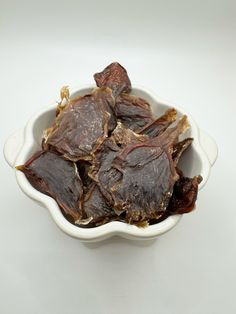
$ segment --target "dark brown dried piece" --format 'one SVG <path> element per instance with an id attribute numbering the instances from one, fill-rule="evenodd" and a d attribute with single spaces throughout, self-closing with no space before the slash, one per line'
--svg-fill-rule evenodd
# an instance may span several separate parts
<path id="1" fill-rule="evenodd" d="M 118 63 L 116 61 L 105 68 L 102 72 L 94 74 L 94 78 L 98 87 L 107 87 L 111 89 L 113 93 L 114 97 L 116 97 L 122 93 L 127 92 L 125 93 L 129 93 L 131 90 L 131 83 L 126 70 Z"/>
<path id="2" fill-rule="evenodd" d="M 187 213 L 193 210 L 195 206 L 196 198 L 197 200 L 198 188 L 198 184 L 202 181 L 202 177 L 200 176 L 195 176 L 194 178 L 180 177 L 178 181 L 175 184 L 172 197 L 171 198 L 169 204 L 167 208 L 167 212 L 172 215 L 175 214 L 182 214 Z"/>
<path id="3" fill-rule="evenodd" d="M 150 137 L 156 137 L 166 130 L 176 119 L 177 117 L 177 111 L 173 108 L 168 110 L 167 110 L 164 115 L 163 115 L 154 121 L 144 126 L 138 133 L 147 135 Z"/>
<path id="4" fill-rule="evenodd" d="M 78 170 L 79 174 L 82 181 L 84 190 L 87 191 L 87 190 L 92 183 L 93 182 L 91 178 L 90 178 L 88 174 L 90 170 L 91 164 L 88 162 L 84 160 L 80 160 L 76 163 Z"/>
<path id="5" fill-rule="evenodd" d="M 112 219 L 116 216 L 114 211 L 107 203 L 98 186 L 94 183 L 94 184 L 90 185 L 90 187 L 84 198 L 83 205 L 83 211 L 85 214 L 87 218 L 86 220 L 88 221 L 88 226 L 96 226 L 101 225 L 106 223 Z"/>
<path id="6" fill-rule="evenodd" d="M 33 187 L 41 192 L 54 198 L 60 207 L 66 218 L 72 222 L 81 218 L 82 214 L 80 204 L 82 195 L 83 195 L 82 183 L 77 170 L 76 164 L 67 160 L 55 153 L 50 151 L 40 151 L 33 155 L 24 165 L 16 167 L 16 168 L 24 173 Z"/>
<path id="7" fill-rule="evenodd" d="M 48 133 L 44 143 L 44 148 L 51 147 L 63 155 L 67 159 L 74 161 L 81 159 L 89 160 L 91 159 L 91 155 L 101 144 L 107 136 L 109 128 L 111 131 L 115 126 L 115 118 L 112 116 L 111 111 L 114 104 L 114 100 L 109 89 L 97 89 L 94 93 L 79 98 L 75 101 L 72 101 L 57 117 L 53 128 Z"/>
<path id="8" fill-rule="evenodd" d="M 116 169 L 112 167 L 112 163 L 114 159 L 117 155 L 119 153 L 120 149 L 112 138 L 109 138 L 104 141 L 100 151 L 96 153 L 89 175 L 98 185 L 102 193 L 108 202 L 109 205 L 113 205 L 113 199 L 109 187 L 111 186 L 121 178 L 121 173 Z"/>
<path id="9" fill-rule="evenodd" d="M 117 155 L 112 163 L 113 167 L 122 173 L 121 179 L 109 185 L 114 203 L 114 209 L 118 214 L 126 211 L 126 216 L 129 223 L 133 223 L 155 219 L 161 216 L 166 209 L 168 203 L 173 191 L 173 187 L 178 178 L 172 158 L 171 153 L 173 145 L 180 133 L 184 131 L 187 127 L 187 122 L 186 117 L 183 117 L 176 127 L 167 130 L 158 137 L 142 143 L 136 144 L 131 144 L 127 146 Z"/>
<path id="10" fill-rule="evenodd" d="M 117 125 L 110 138 L 106 139 L 103 143 L 100 149 L 96 154 L 93 161 L 89 175 L 93 180 L 97 182 L 103 195 L 104 195 L 108 202 L 111 206 L 114 204 L 112 194 L 109 187 L 116 183 L 121 177 L 121 173 L 116 169 L 112 165 L 115 158 L 121 150 L 121 147 L 125 146 L 131 143 L 137 143 L 142 142 L 148 139 L 148 137 L 144 135 L 135 134 L 132 130 L 125 128 L 119 121 Z"/>
<path id="11" fill-rule="evenodd" d="M 131 95 L 126 94 L 122 94 L 117 98 L 115 106 L 115 113 L 118 119 L 128 128 L 136 132 L 140 131 L 146 125 L 151 123 L 155 120 L 152 114 L 149 103 L 148 103 L 143 99 L 142 98 Z"/>

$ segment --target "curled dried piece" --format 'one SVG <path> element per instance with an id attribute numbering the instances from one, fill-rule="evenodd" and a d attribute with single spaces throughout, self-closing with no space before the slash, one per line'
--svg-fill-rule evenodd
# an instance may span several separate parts
<path id="1" fill-rule="evenodd" d="M 79 174 L 82 181 L 84 190 L 87 191 L 87 190 L 92 183 L 93 182 L 91 178 L 90 178 L 88 174 L 90 170 L 91 164 L 88 162 L 84 160 L 80 160 L 76 163 L 78 170 Z"/>
<path id="2" fill-rule="evenodd" d="M 163 115 L 154 121 L 144 126 L 138 133 L 147 135 L 150 137 L 156 137 L 159 135 L 164 131 L 176 120 L 177 116 L 177 111 L 173 108 L 168 110 L 167 110 L 164 115 Z"/>
<path id="3" fill-rule="evenodd" d="M 142 142 L 148 139 L 148 136 L 146 135 L 138 134 L 131 130 L 132 129 L 127 128 L 120 122 L 118 122 L 116 127 L 112 133 L 112 137 L 119 146 L 123 146 L 132 143 Z"/>
<path id="4" fill-rule="evenodd" d="M 136 132 L 139 132 L 144 126 L 153 122 L 154 118 L 151 111 L 149 103 L 143 99 L 142 98 L 131 95 L 125 94 L 121 94 L 116 100 L 115 109 L 115 113 L 118 119 L 128 128 Z"/>
<path id="5" fill-rule="evenodd" d="M 82 183 L 75 163 L 67 160 L 55 153 L 50 151 L 40 151 L 33 155 L 24 165 L 16 167 L 16 168 L 24 173 L 32 186 L 41 192 L 54 198 L 60 207 L 66 218 L 72 222 L 81 218 L 82 217 L 81 204 L 81 200 L 83 193 Z"/>
<path id="6" fill-rule="evenodd" d="M 175 144 L 173 148 L 172 157 L 175 164 L 176 165 L 177 165 L 181 156 L 186 149 L 190 146 L 193 141 L 193 138 L 187 138 L 182 141 Z"/>
<path id="7" fill-rule="evenodd" d="M 167 210 L 168 213 L 172 215 L 175 214 L 182 214 L 187 213 L 193 210 L 195 206 L 195 203 L 197 198 L 198 190 L 198 186 L 201 181 L 202 181 L 202 177 L 200 176 L 196 176 L 192 178 L 182 177 L 179 178 L 179 179 L 175 184 L 172 196 L 169 203 Z"/>
<path id="8" fill-rule="evenodd" d="M 96 154 L 93 161 L 89 175 L 99 186 L 100 190 L 107 200 L 112 207 L 114 204 L 112 194 L 109 187 L 116 183 L 121 177 L 121 172 L 115 169 L 112 165 L 115 158 L 121 150 L 121 147 L 124 147 L 128 144 L 135 143 L 139 143 L 144 141 L 148 139 L 148 137 L 144 135 L 135 134 L 132 130 L 125 128 L 119 121 L 117 125 L 110 138 L 106 139 L 103 143 L 100 149 Z"/>
<path id="9" fill-rule="evenodd" d="M 94 184 L 90 185 L 88 192 L 85 195 L 83 202 L 83 211 L 87 217 L 86 221 L 88 226 L 96 226 L 101 225 L 108 222 L 114 218 L 116 216 L 114 211 L 107 203 L 98 186 L 94 183 Z M 78 224 L 80 224 L 80 221 L 78 221 Z M 84 222 L 83 225 L 85 225 Z"/>
<path id="10" fill-rule="evenodd" d="M 129 223 L 141 222 L 159 218 L 165 211 L 173 191 L 173 187 L 179 176 L 176 171 L 174 163 L 171 154 L 174 144 L 180 133 L 186 129 L 186 117 L 183 117 L 176 127 L 167 130 L 158 137 L 142 143 L 128 145 L 117 155 L 112 163 L 113 167 L 122 173 L 122 177 L 114 183 L 109 185 L 114 203 L 114 209 L 119 214 L 126 210 L 126 216 Z"/>
<path id="11" fill-rule="evenodd" d="M 82 159 L 87 160 L 91 160 L 91 155 L 101 144 L 108 135 L 108 129 L 112 130 L 116 124 L 115 119 L 111 112 L 114 105 L 114 99 L 109 89 L 98 89 L 92 94 L 81 97 L 76 100 L 71 102 L 57 117 L 53 128 L 48 131 L 44 142 L 44 149 L 51 147 L 60 153 L 67 159 L 74 161 Z"/>
<path id="12" fill-rule="evenodd" d="M 111 189 L 114 201 L 114 206 L 118 214 L 126 210 L 126 217 L 128 222 L 131 223 L 146 221 L 150 219 L 158 218 L 166 208 L 171 195 L 172 194 L 173 186 L 178 177 L 172 164 L 171 163 L 170 156 L 160 147 L 148 147 L 144 145 L 140 145 L 136 144 L 136 146 L 131 147 L 130 153 L 128 153 L 124 163 L 120 163 L 117 158 L 112 165 L 118 168 L 121 173 L 122 171 L 122 179 L 115 184 Z"/>
<path id="13" fill-rule="evenodd" d="M 94 74 L 94 78 L 98 87 L 108 87 L 112 90 L 114 97 L 116 97 L 122 93 L 127 92 L 125 93 L 129 93 L 131 90 L 131 83 L 126 70 L 118 63 L 114 62 L 105 68 L 102 72 Z"/>
<path id="14" fill-rule="evenodd" d="M 113 199 L 109 187 L 119 180 L 121 177 L 121 173 L 116 169 L 112 167 L 112 163 L 114 159 L 117 155 L 119 153 L 120 149 L 112 138 L 109 138 L 104 141 L 102 146 L 99 152 L 97 152 L 90 170 L 89 175 L 98 185 L 102 193 L 106 199 L 109 205 L 113 206 Z"/>

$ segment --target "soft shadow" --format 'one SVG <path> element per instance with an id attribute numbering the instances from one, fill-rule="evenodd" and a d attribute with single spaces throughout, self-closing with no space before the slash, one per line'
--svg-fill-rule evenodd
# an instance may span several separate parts
<path id="1" fill-rule="evenodd" d="M 116 236 L 112 236 L 114 237 L 97 242 L 82 242 L 84 246 L 90 249 L 96 249 L 100 247 L 111 245 L 118 245 L 122 244 L 127 245 L 127 244 L 132 246 L 139 247 L 147 247 L 151 246 L 158 241 L 157 240 L 157 239 L 138 240 L 131 240 Z"/>

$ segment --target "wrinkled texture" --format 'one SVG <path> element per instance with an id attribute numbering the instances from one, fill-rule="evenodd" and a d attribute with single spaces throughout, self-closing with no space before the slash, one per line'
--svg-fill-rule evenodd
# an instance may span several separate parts
<path id="1" fill-rule="evenodd" d="M 46 151 L 40 151 L 35 154 L 22 166 L 18 166 L 17 169 L 22 171 L 26 176 L 29 181 L 37 190 L 54 198 L 60 207 L 66 218 L 72 222 L 81 218 L 82 214 L 80 204 L 83 193 L 82 183 L 77 170 L 76 164 L 63 158 L 54 152 Z"/>
<path id="2" fill-rule="evenodd" d="M 109 90 L 105 89 L 98 89 L 94 93 L 79 98 L 75 101 L 69 104 L 57 117 L 54 128 L 50 131 L 44 143 L 44 147 L 45 149 L 45 144 L 50 147 L 63 154 L 66 159 L 76 161 L 80 159 L 92 159 L 91 155 L 104 140 L 108 134 L 108 130 L 115 127 L 115 118 L 111 116 L 111 111 L 107 112 L 114 106 L 114 100 Z"/>
<path id="3" fill-rule="evenodd" d="M 116 127 L 112 133 L 111 137 L 115 140 L 115 143 L 122 147 L 130 143 L 142 142 L 148 139 L 148 136 L 142 134 L 138 134 L 133 131 L 130 129 L 125 127 L 122 123 L 118 122 Z"/>
<path id="4" fill-rule="evenodd" d="M 144 126 L 151 123 L 155 120 L 153 116 L 151 111 L 150 106 L 144 99 L 131 95 L 126 94 L 122 94 L 121 96 L 117 98 L 115 106 L 115 113 L 117 118 L 121 121 L 124 126 L 136 132 L 140 131 Z"/>
<path id="5" fill-rule="evenodd" d="M 166 111 L 165 114 L 154 121 L 146 125 L 144 125 L 146 126 L 137 133 L 147 135 L 150 137 L 156 137 L 166 130 L 171 124 L 172 123 L 176 120 L 177 114 L 176 110 L 174 108 Z"/>
<path id="6" fill-rule="evenodd" d="M 175 184 L 173 194 L 168 205 L 167 212 L 173 215 L 174 214 L 182 214 L 187 213 L 193 210 L 195 205 L 195 202 L 197 198 L 198 188 L 198 184 L 202 181 L 202 177 L 200 176 L 195 176 L 194 178 L 182 177 L 180 177 L 178 181 Z"/>
<path id="7" fill-rule="evenodd" d="M 41 192 L 54 198 L 58 204 L 65 217 L 72 223 L 82 228 L 89 228 L 96 227 L 115 220 L 143 227 L 160 222 L 171 215 L 188 213 L 194 209 L 198 191 L 198 186 L 202 179 L 201 175 L 188 179 L 178 165 L 181 156 L 192 143 L 192 137 L 180 140 L 180 136 L 189 126 L 186 115 L 177 120 L 177 111 L 173 108 L 166 111 L 162 116 L 154 117 L 149 104 L 145 99 L 129 94 L 131 90 L 131 83 L 125 69 L 119 63 L 112 63 L 101 72 L 93 75 L 98 87 L 90 94 L 71 99 L 68 86 L 64 86 L 60 92 L 61 99 L 56 109 L 56 117 L 52 126 L 44 131 L 42 142 L 42 151 L 35 154 L 23 165 L 16 168 L 23 171 L 32 186 Z"/>
<path id="8" fill-rule="evenodd" d="M 102 72 L 94 74 L 94 78 L 98 87 L 107 87 L 111 89 L 113 93 L 114 97 L 116 97 L 122 93 L 127 92 L 125 93 L 129 93 L 131 90 L 131 83 L 126 70 L 122 67 L 119 63 L 115 62 L 106 67 Z"/>
<path id="9" fill-rule="evenodd" d="M 113 206 L 113 201 L 112 194 L 109 187 L 111 186 L 121 178 L 121 173 L 111 166 L 114 159 L 117 155 L 119 153 L 120 149 L 116 144 L 113 139 L 110 138 L 105 140 L 101 149 L 97 154 L 93 162 L 93 165 L 89 174 L 92 179 L 97 183 L 102 193 L 110 205 Z"/>
<path id="10" fill-rule="evenodd" d="M 84 198 L 83 203 L 83 211 L 85 214 L 88 220 L 90 226 L 92 225 L 96 225 L 97 226 L 105 223 L 109 221 L 116 216 L 114 211 L 108 204 L 104 197 L 100 191 L 99 187 L 94 183 L 95 184 L 90 185 L 90 187 Z"/>

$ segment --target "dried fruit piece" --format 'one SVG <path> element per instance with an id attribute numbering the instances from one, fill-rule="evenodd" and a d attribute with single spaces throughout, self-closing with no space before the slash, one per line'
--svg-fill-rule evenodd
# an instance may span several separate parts
<path id="1" fill-rule="evenodd" d="M 83 211 L 85 214 L 87 218 L 88 224 L 88 226 L 96 226 L 101 225 L 106 223 L 115 217 L 115 213 L 112 208 L 108 205 L 105 199 L 97 185 L 95 183 L 91 185 L 88 191 L 85 195 L 83 203 Z M 79 221 L 78 224 L 80 223 Z"/>
<path id="2" fill-rule="evenodd" d="M 48 132 L 44 142 L 44 148 L 51 147 L 63 155 L 67 159 L 74 161 L 81 159 L 88 160 L 92 159 L 91 155 L 101 144 L 108 135 L 108 130 L 115 127 L 114 118 L 109 111 L 114 105 L 114 99 L 109 89 L 98 89 L 92 94 L 81 97 L 75 101 L 73 101 L 57 117 L 53 128 Z"/>
<path id="3" fill-rule="evenodd" d="M 171 198 L 169 204 L 167 208 L 167 212 L 172 215 L 175 214 L 182 214 L 187 213 L 193 210 L 195 206 L 195 203 L 197 198 L 198 190 L 198 186 L 201 181 L 202 181 L 202 177 L 200 176 L 195 176 L 194 178 L 180 177 L 178 181 L 175 184 L 172 197 Z"/>
<path id="4" fill-rule="evenodd" d="M 126 94 L 122 94 L 117 98 L 115 106 L 115 113 L 117 117 L 122 123 L 124 126 L 136 132 L 140 131 L 144 126 L 153 122 L 154 118 L 151 111 L 150 106 L 144 99 L 131 95 Z"/>
<path id="5" fill-rule="evenodd" d="M 54 198 L 60 207 L 66 218 L 72 222 L 81 218 L 82 214 L 80 203 L 83 194 L 82 183 L 77 170 L 76 164 L 67 160 L 55 153 L 50 151 L 40 151 L 33 155 L 24 165 L 16 167 L 16 168 L 24 173 L 32 186 L 41 192 Z"/>
<path id="6" fill-rule="evenodd" d="M 166 130 L 171 124 L 172 123 L 176 120 L 177 116 L 177 111 L 173 108 L 168 110 L 167 110 L 164 115 L 163 115 L 154 121 L 144 126 L 138 133 L 147 135 L 150 137 L 156 137 Z"/>
<path id="7" fill-rule="evenodd" d="M 93 182 L 91 178 L 90 178 L 88 174 L 90 170 L 91 164 L 88 162 L 84 160 L 80 160 L 76 163 L 78 170 L 79 174 L 82 181 L 84 190 L 87 191 L 87 190 L 92 183 Z"/>
<path id="8" fill-rule="evenodd" d="M 127 92 L 125 93 L 129 93 L 131 90 L 131 83 L 126 70 L 118 63 L 116 61 L 105 68 L 102 72 L 94 74 L 94 78 L 98 87 L 107 87 L 111 89 L 113 93 L 114 97 L 116 97 L 122 93 Z"/>
<path id="9" fill-rule="evenodd" d="M 112 167 L 112 163 L 115 157 L 119 153 L 120 149 L 112 138 L 104 140 L 102 147 L 101 145 L 100 151 L 97 152 L 93 161 L 93 164 L 89 173 L 89 175 L 98 185 L 102 193 L 105 197 L 109 205 L 113 205 L 113 199 L 109 187 L 113 185 L 115 182 L 121 178 L 121 173 Z"/>
<path id="10" fill-rule="evenodd" d="M 180 133 L 186 129 L 186 117 L 183 117 L 176 127 L 167 130 L 158 137 L 142 143 L 128 145 L 117 155 L 112 163 L 113 168 L 122 173 L 122 178 L 113 182 L 109 186 L 114 203 L 114 209 L 119 214 L 126 210 L 126 217 L 129 223 L 134 223 L 159 218 L 165 211 L 173 191 L 173 187 L 179 176 L 176 171 L 174 163 L 171 154 L 173 145 Z"/>
<path id="11" fill-rule="evenodd" d="M 124 147 L 128 144 L 133 143 L 137 143 L 142 142 L 148 139 L 148 137 L 144 135 L 135 134 L 132 130 L 125 128 L 119 121 L 117 125 L 110 138 L 106 139 L 101 146 L 99 151 L 96 152 L 95 157 L 93 161 L 89 175 L 93 180 L 97 182 L 102 193 L 105 197 L 110 205 L 112 206 L 114 202 L 111 192 L 109 187 L 116 183 L 121 177 L 121 173 L 116 169 L 112 165 L 113 161 L 118 154 L 121 150 L 121 147 Z"/>
<path id="12" fill-rule="evenodd" d="M 130 129 L 126 128 L 121 122 L 118 122 L 116 127 L 112 133 L 111 137 L 112 137 L 119 146 L 123 146 L 132 143 L 142 142 L 148 139 L 148 136 L 136 133 Z"/>

